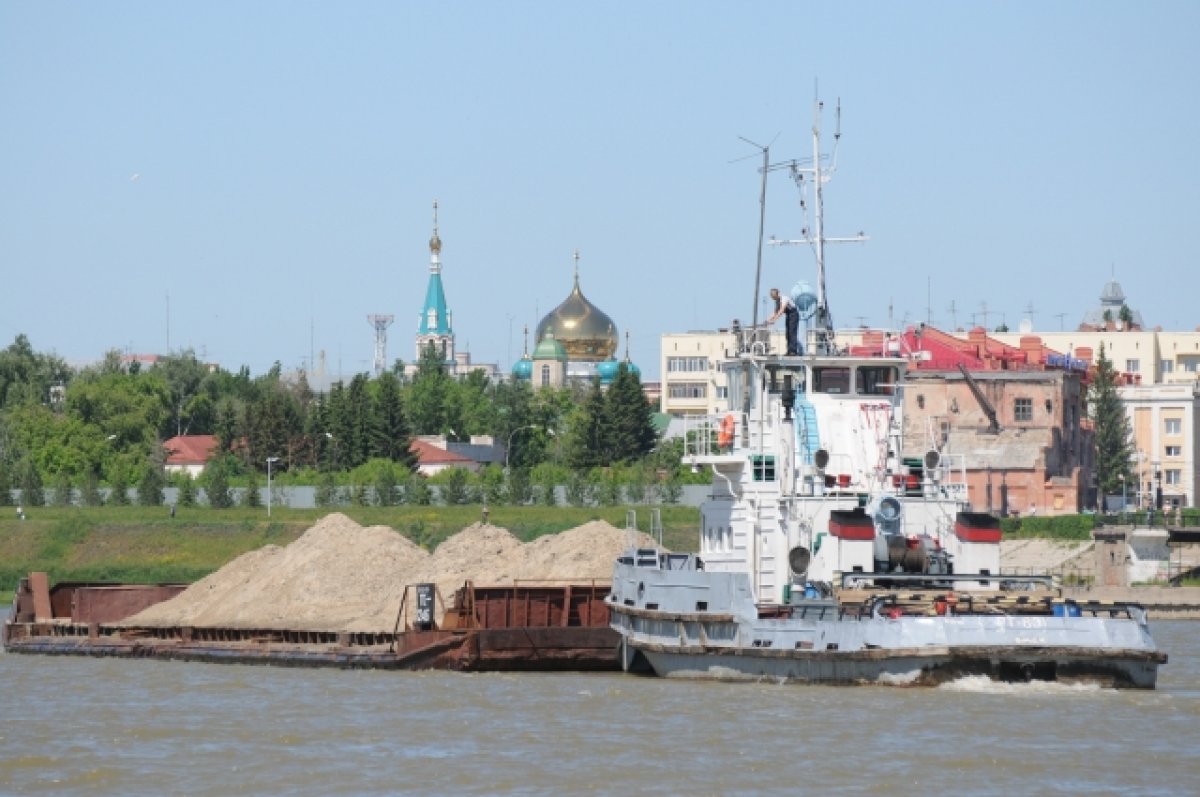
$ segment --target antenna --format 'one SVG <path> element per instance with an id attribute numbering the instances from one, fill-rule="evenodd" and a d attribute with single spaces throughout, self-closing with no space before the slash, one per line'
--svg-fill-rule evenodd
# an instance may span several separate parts
<path id="1" fill-rule="evenodd" d="M 955 332 L 958 326 L 957 322 L 956 307 L 955 303 L 952 299 L 948 306 L 948 310 L 951 315 L 952 323 L 952 328 Z"/>
<path id="2" fill-rule="evenodd" d="M 831 178 L 835 168 L 834 156 L 830 158 L 829 169 L 822 169 L 822 157 L 820 151 L 820 115 L 824 105 L 818 98 L 814 101 L 813 146 L 812 166 L 803 167 L 795 160 L 769 168 L 788 168 L 801 191 L 801 208 L 808 210 L 803 194 L 808 184 L 812 184 L 815 200 L 812 209 L 812 225 L 802 229 L 803 238 L 796 240 L 771 240 L 771 245 L 791 245 L 805 243 L 813 247 L 817 268 L 817 293 L 813 319 L 814 353 L 833 354 L 835 349 L 833 324 L 825 288 L 825 269 L 824 248 L 826 243 L 861 242 L 869 240 L 862 231 L 855 236 L 831 238 L 825 236 L 823 214 L 823 185 Z M 840 135 L 840 101 L 837 114 L 834 155 Z M 811 175 L 811 180 L 806 180 L 807 175 Z"/>
<path id="3" fill-rule="evenodd" d="M 987 306 L 987 301 L 982 301 L 981 306 L 980 315 L 982 316 L 983 320 L 982 326 L 986 329 L 988 326 L 988 322 L 989 312 Z"/>
<path id="4" fill-rule="evenodd" d="M 764 231 L 765 219 L 767 176 L 769 169 L 769 145 L 765 146 L 757 144 L 744 137 L 738 138 L 761 150 L 763 158 L 763 164 L 760 170 L 762 175 L 760 195 L 760 224 L 758 238 L 754 287 L 754 294 L 752 300 L 752 327 L 758 327 L 758 306 L 757 301 L 760 291 Z"/>
<path id="5" fill-rule="evenodd" d="M 1061 312 L 1053 315 L 1058 319 L 1060 323 L 1060 331 L 1063 331 L 1063 319 L 1067 313 Z"/>
<path id="6" fill-rule="evenodd" d="M 373 314 L 367 316 L 375 331 L 374 354 L 374 370 L 376 376 L 380 376 L 387 367 L 386 345 L 387 337 L 387 329 L 394 321 L 394 315 L 383 315 Z"/>

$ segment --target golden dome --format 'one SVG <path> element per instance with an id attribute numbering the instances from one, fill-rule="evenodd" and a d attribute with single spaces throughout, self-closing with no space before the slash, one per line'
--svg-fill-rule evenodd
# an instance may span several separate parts
<path id="1" fill-rule="evenodd" d="M 617 330 L 611 318 L 585 298 L 580 289 L 578 273 L 576 273 L 572 292 L 560 305 L 544 317 L 537 326 L 536 339 L 541 341 L 549 330 L 565 350 L 569 361 L 576 362 L 602 362 L 611 358 L 617 349 L 619 340 Z"/>

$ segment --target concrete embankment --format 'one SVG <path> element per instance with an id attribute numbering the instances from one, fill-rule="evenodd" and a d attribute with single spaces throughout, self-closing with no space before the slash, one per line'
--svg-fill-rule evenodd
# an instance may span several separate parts
<path id="1" fill-rule="evenodd" d="M 1138 587 L 1112 587 L 1070 588 L 1064 589 L 1064 596 L 1078 601 L 1123 602 L 1139 603 L 1146 608 L 1151 619 L 1200 619 L 1200 587 L 1136 586 Z"/>

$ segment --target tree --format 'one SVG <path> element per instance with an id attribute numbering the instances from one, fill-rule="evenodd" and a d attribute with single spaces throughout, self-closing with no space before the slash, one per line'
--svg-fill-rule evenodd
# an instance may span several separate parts
<path id="1" fill-rule="evenodd" d="M 442 501 L 446 506 L 468 504 L 470 499 L 469 482 L 469 473 L 465 468 L 453 467 L 446 471 L 439 485 Z"/>
<path id="2" fill-rule="evenodd" d="M 249 508 L 259 508 L 263 506 L 257 473 L 252 471 L 249 480 L 247 488 L 242 497 L 242 506 Z"/>
<path id="3" fill-rule="evenodd" d="M 0 506 L 13 506 L 13 501 L 12 492 L 13 486 L 12 471 L 8 464 L 0 459 Z"/>
<path id="4" fill-rule="evenodd" d="M 441 434 L 448 428 L 446 411 L 447 401 L 451 388 L 451 379 L 446 373 L 440 355 L 431 341 L 422 351 L 417 370 L 407 394 L 407 406 L 413 430 L 418 434 Z"/>
<path id="5" fill-rule="evenodd" d="M 128 494 L 129 483 L 126 477 L 124 469 L 116 469 L 109 481 L 110 487 L 108 502 L 109 504 L 115 506 L 127 506 L 130 502 Z"/>
<path id="6" fill-rule="evenodd" d="M 414 505 L 427 506 L 432 503 L 432 494 L 429 486 L 424 476 L 416 472 L 409 474 L 405 482 L 405 494 L 407 503 Z"/>
<path id="7" fill-rule="evenodd" d="M 60 471 L 55 477 L 51 491 L 51 505 L 58 507 L 66 507 L 72 505 L 73 501 L 73 489 L 69 474 L 64 471 Z"/>
<path id="8" fill-rule="evenodd" d="M 606 464 L 610 461 L 611 447 L 606 422 L 607 412 L 605 395 L 598 379 L 592 381 L 590 392 L 583 406 L 576 409 L 569 417 L 566 438 L 566 459 L 569 466 L 577 470 L 588 470 Z"/>
<path id="9" fill-rule="evenodd" d="M 480 474 L 481 499 L 485 505 L 500 505 L 504 500 L 505 495 L 504 474 L 503 468 L 493 463 L 485 467 Z"/>
<path id="10" fill-rule="evenodd" d="M 191 474 L 185 472 L 180 477 L 178 483 L 178 488 L 177 501 L 180 506 L 187 507 L 191 507 L 195 506 L 197 502 L 196 483 Z"/>
<path id="11" fill-rule="evenodd" d="M 1131 466 L 1133 449 L 1129 422 L 1118 393 L 1117 374 L 1106 355 L 1104 344 L 1100 343 L 1095 372 L 1089 391 L 1089 414 L 1094 426 L 1095 462 L 1099 502 L 1103 496 L 1120 494 L 1122 482 L 1134 484 L 1136 477 Z"/>
<path id="12" fill-rule="evenodd" d="M 165 480 L 159 463 L 151 462 L 145 470 L 139 483 L 137 493 L 139 506 L 158 506 L 162 504 L 164 496 L 163 488 Z"/>
<path id="13" fill-rule="evenodd" d="M 636 373 L 622 362 L 606 396 L 604 419 L 609 445 L 609 462 L 632 462 L 642 458 L 653 450 L 657 441 L 657 435 L 652 422 L 653 412 L 642 388 L 640 380 Z"/>
<path id="14" fill-rule="evenodd" d="M 333 473 L 329 471 L 324 471 L 319 478 L 315 494 L 315 501 L 318 507 L 326 507 L 338 505 L 340 502 L 340 493 Z"/>
<path id="15" fill-rule="evenodd" d="M 88 507 L 96 507 L 103 505 L 103 497 L 100 490 L 100 483 L 98 473 L 93 469 L 88 469 L 82 479 L 80 494 L 80 500 L 82 505 Z"/>
<path id="16" fill-rule="evenodd" d="M 202 476 L 202 481 L 209 504 L 212 508 L 223 509 L 232 507 L 234 502 L 232 492 L 230 488 L 230 477 L 233 470 L 233 461 L 230 455 L 224 455 L 213 459 L 208 463 Z"/>
<path id="17" fill-rule="evenodd" d="M 71 369 L 58 357 L 36 353 L 25 334 L 18 334 L 11 345 L 0 352 L 0 409 L 24 403 L 44 403 L 50 400 L 52 386 L 67 386 L 71 379 Z"/>
<path id="18" fill-rule="evenodd" d="M 579 507 L 591 505 L 595 496 L 595 487 L 586 477 L 586 475 L 578 471 L 572 471 L 568 477 L 566 488 L 566 499 L 570 505 Z"/>
<path id="19" fill-rule="evenodd" d="M 395 469 L 390 462 L 385 462 L 378 468 L 374 484 L 376 504 L 380 506 L 394 506 L 397 502 L 397 494 L 398 482 Z"/>
<path id="20" fill-rule="evenodd" d="M 532 487 L 530 480 L 529 472 L 520 468 L 514 468 L 509 470 L 506 494 L 509 504 L 518 506 L 528 504 L 532 497 Z"/>
<path id="21" fill-rule="evenodd" d="M 370 426 L 372 455 L 393 461 L 408 471 L 414 470 L 417 464 L 417 455 L 410 450 L 412 431 L 403 403 L 400 381 L 393 372 L 385 372 L 374 382 L 373 422 Z"/>

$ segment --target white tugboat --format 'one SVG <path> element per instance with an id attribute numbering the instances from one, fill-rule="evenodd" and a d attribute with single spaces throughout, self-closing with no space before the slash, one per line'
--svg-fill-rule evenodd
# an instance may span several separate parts
<path id="1" fill-rule="evenodd" d="M 970 510 L 964 473 L 952 453 L 931 446 L 920 461 L 902 461 L 900 389 L 907 362 L 898 356 L 846 356 L 837 348 L 824 283 L 823 181 L 818 103 L 811 168 L 792 167 L 794 176 L 814 189 L 813 223 L 805 237 L 816 253 L 816 293 L 798 286 L 792 295 L 807 314 L 804 351 L 796 356 L 772 352 L 766 328 L 734 328 L 720 366 L 728 382 L 731 412 L 694 421 L 687 429 L 685 463 L 712 471 L 711 493 L 701 508 L 700 546 L 697 555 L 632 548 L 616 562 L 609 601 L 613 627 L 621 634 L 622 667 L 663 676 L 835 683 L 934 684 L 972 674 L 1003 680 L 1089 681 L 1117 687 L 1154 688 L 1158 666 L 1167 660 L 1150 636 L 1143 608 L 1134 604 L 1095 604 L 1062 600 L 1051 579 L 999 573 L 999 520 Z"/>

